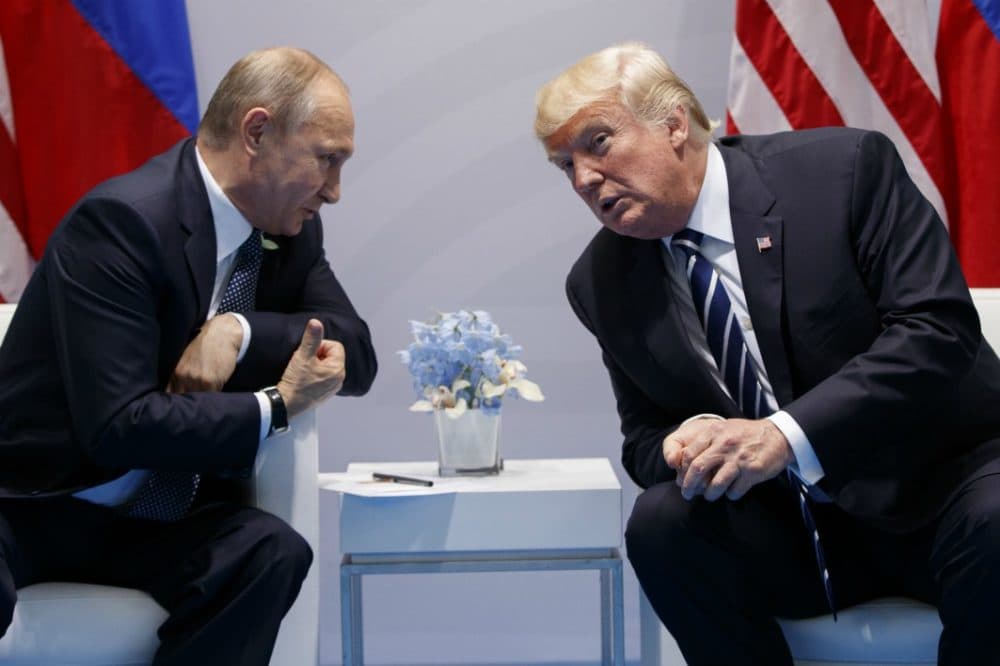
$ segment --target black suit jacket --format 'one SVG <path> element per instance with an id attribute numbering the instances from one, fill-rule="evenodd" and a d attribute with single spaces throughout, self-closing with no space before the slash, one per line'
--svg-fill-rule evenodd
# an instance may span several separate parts
<path id="1" fill-rule="evenodd" d="M 925 523 L 964 478 L 1000 469 L 1000 361 L 981 335 L 978 318 L 942 222 L 913 184 L 889 139 L 879 134 L 841 127 L 756 137 L 727 137 L 718 143 L 727 171 L 735 246 L 747 302 L 765 366 L 779 405 L 796 419 L 812 443 L 826 474 L 820 484 L 845 510 L 888 529 L 905 530 Z M 623 464 L 634 480 L 643 487 L 674 478 L 661 457 L 661 440 L 687 417 L 704 412 L 739 417 L 737 406 L 713 380 L 688 341 L 668 284 L 661 242 L 621 237 L 605 229 L 598 233 L 574 265 L 567 280 L 567 292 L 574 311 L 600 343 L 616 397 L 624 435 Z M 756 237 L 770 236 L 772 249 L 758 252 Z"/>
<path id="2" fill-rule="evenodd" d="M 280 249 L 265 252 L 257 289 L 256 312 L 245 314 L 253 331 L 248 351 L 223 392 L 166 393 L 164 389 L 179 359 L 206 319 L 216 268 L 215 230 L 206 191 L 197 166 L 193 139 L 187 139 L 133 172 L 106 182 L 87 194 L 57 227 L 23 295 L 0 351 L 0 497 L 67 493 L 105 481 L 133 468 L 197 470 L 205 473 L 251 467 L 257 450 L 260 423 L 259 408 L 252 391 L 277 382 L 310 317 L 322 320 L 326 337 L 343 342 L 348 365 L 342 395 L 361 395 L 369 389 L 376 371 L 376 362 L 367 327 L 352 306 L 325 259 L 320 221 L 306 223 L 298 236 L 275 238 Z"/>

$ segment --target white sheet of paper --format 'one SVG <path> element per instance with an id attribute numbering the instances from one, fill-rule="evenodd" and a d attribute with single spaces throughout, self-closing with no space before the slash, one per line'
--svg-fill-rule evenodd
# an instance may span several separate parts
<path id="1" fill-rule="evenodd" d="M 331 490 L 342 493 L 365 497 L 387 497 L 436 495 L 454 493 L 455 489 L 446 487 L 440 483 L 440 479 L 433 478 L 435 485 L 430 487 L 387 481 L 375 481 L 370 473 L 348 473 L 325 473 L 320 475 L 320 488 L 324 490 Z"/>

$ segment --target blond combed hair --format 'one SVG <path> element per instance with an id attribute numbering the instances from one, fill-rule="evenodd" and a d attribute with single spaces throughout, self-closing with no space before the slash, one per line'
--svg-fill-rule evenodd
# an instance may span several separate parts
<path id="1" fill-rule="evenodd" d="M 311 115 L 316 101 L 309 88 L 313 82 L 324 77 L 330 77 L 346 92 L 346 86 L 337 74 L 324 62 L 307 50 L 289 47 L 276 47 L 252 52 L 237 61 L 228 71 L 213 94 L 199 126 L 199 138 L 209 146 L 218 149 L 225 148 L 238 133 L 241 120 L 246 112 L 256 107 L 267 108 L 276 127 L 283 132 L 294 130 Z"/>
<path id="2" fill-rule="evenodd" d="M 645 45 L 637 42 L 629 42 L 612 46 L 585 57 L 559 75 L 540 89 L 536 97 L 536 118 L 534 127 L 537 137 L 543 141 L 554 133 L 580 110 L 596 102 L 611 100 L 619 101 L 639 119 L 655 125 L 671 125 L 677 120 L 674 111 L 678 105 L 685 107 L 690 119 L 690 137 L 700 143 L 707 143 L 718 124 L 709 119 L 695 95 L 684 81 L 674 73 L 661 56 Z"/>

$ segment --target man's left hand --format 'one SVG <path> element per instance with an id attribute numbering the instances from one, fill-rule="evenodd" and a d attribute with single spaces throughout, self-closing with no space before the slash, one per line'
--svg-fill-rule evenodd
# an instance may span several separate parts
<path id="1" fill-rule="evenodd" d="M 174 393 L 182 393 L 200 391 L 220 391 L 234 372 L 243 336 L 243 329 L 236 317 L 223 313 L 207 321 L 198 334 L 187 347 L 181 357 L 168 384 L 167 391 Z"/>
<path id="2" fill-rule="evenodd" d="M 697 419 L 687 423 L 664 439 L 663 454 L 668 465 L 677 471 L 677 482 L 687 500 L 699 495 L 712 502 L 724 494 L 730 499 L 739 499 L 753 486 L 776 476 L 794 461 L 794 455 L 788 441 L 774 423 L 766 419 L 758 420 L 732 419 Z"/>

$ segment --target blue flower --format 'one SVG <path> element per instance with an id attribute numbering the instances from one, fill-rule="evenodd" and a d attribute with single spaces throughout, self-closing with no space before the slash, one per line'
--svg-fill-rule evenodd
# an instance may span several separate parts
<path id="1" fill-rule="evenodd" d="M 409 321 L 414 340 L 407 349 L 397 352 L 402 363 L 407 366 L 412 378 L 415 392 L 420 399 L 410 407 L 414 411 L 445 410 L 448 415 L 456 418 L 468 408 L 479 408 L 489 411 L 499 411 L 504 394 L 537 402 L 544 399 L 538 385 L 523 378 L 527 369 L 518 359 L 522 351 L 520 346 L 514 345 L 510 337 L 501 333 L 488 312 L 462 310 L 451 313 L 442 313 L 432 322 Z"/>

